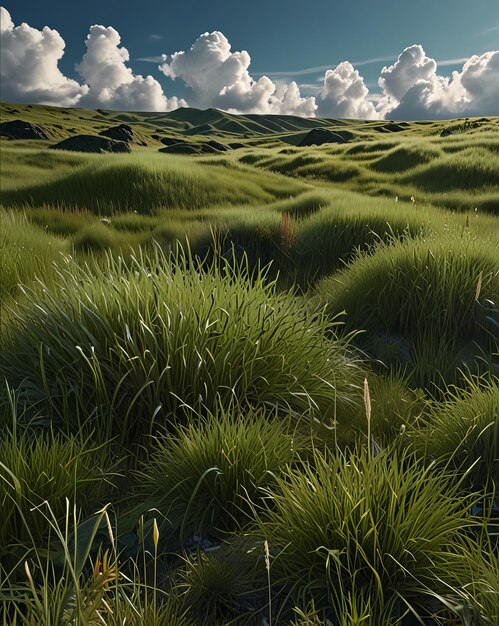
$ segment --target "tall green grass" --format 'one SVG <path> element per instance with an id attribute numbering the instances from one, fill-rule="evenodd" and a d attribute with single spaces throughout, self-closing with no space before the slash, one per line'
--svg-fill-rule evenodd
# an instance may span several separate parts
<path id="1" fill-rule="evenodd" d="M 292 183 L 281 177 L 265 174 L 257 177 L 250 172 L 237 168 L 227 171 L 224 167 L 217 168 L 194 162 L 186 157 L 174 157 L 156 154 L 144 154 L 139 157 L 135 155 L 101 155 L 86 166 L 63 174 L 55 180 L 18 189 L 1 191 L 0 201 L 7 206 L 20 205 L 39 206 L 44 204 L 69 208 L 85 209 L 106 216 L 119 212 L 136 211 L 142 214 L 150 214 L 163 207 L 191 209 L 232 203 L 241 204 L 270 201 L 275 198 L 284 197 L 303 190 L 301 183 Z"/>
<path id="2" fill-rule="evenodd" d="M 237 531 L 247 525 L 253 516 L 253 507 L 264 495 L 262 489 L 272 483 L 278 474 L 298 459 L 298 455 L 306 449 L 307 440 L 296 431 L 296 424 L 278 420 L 268 411 L 241 411 L 235 405 L 200 420 L 197 416 L 187 426 L 181 426 L 173 433 L 157 434 L 148 446 L 149 453 L 138 475 L 139 492 L 149 506 L 162 513 L 164 521 L 163 527 L 166 535 L 180 536 L 184 541 L 194 535 L 203 537 Z"/>
<path id="3" fill-rule="evenodd" d="M 77 132 L 96 132 L 114 123 L 130 120 L 149 147 L 134 146 L 130 155 L 85 155 L 46 150 L 47 142 L 2 142 L 0 236 L 0 622 L 4 626 L 37 626 L 270 624 L 329 626 L 451 626 L 494 626 L 498 622 L 497 531 L 498 432 L 497 355 L 498 294 L 496 213 L 499 207 L 497 118 L 484 122 L 402 123 L 403 132 L 388 132 L 393 126 L 380 122 L 301 120 L 288 116 L 234 116 L 216 111 L 183 110 L 167 115 L 0 105 L 2 112 L 46 125 L 54 138 Z M 192 135 L 195 123 L 206 124 L 206 134 L 231 141 L 225 131 L 245 133 L 245 149 L 192 158 L 160 154 L 154 134 Z M 313 123 L 328 127 L 348 126 L 355 138 L 347 144 L 300 148 L 295 145 Z M 454 131 L 450 137 L 438 136 L 447 125 Z M 470 372 L 483 370 L 488 374 L 477 380 Z"/>
<path id="4" fill-rule="evenodd" d="M 176 626 L 187 626 L 191 624 L 175 589 L 167 590 L 159 589 L 157 579 L 158 555 L 145 555 L 142 567 L 136 559 L 131 562 L 131 571 L 123 570 L 115 532 L 106 506 L 84 520 L 79 519 L 77 508 L 67 504 L 64 517 L 58 520 L 49 502 L 45 502 L 42 510 L 49 538 L 45 544 L 32 544 L 32 549 L 23 554 L 13 570 L 6 570 L 0 560 L 0 619 L 3 626 L 50 626 L 66 624 L 73 626 L 121 625 L 128 624 L 146 626 L 165 624 Z M 110 548 L 104 551 L 95 547 L 101 527 L 105 529 Z M 149 565 L 153 571 L 148 575 Z"/>
<path id="5" fill-rule="evenodd" d="M 43 510 L 47 501 L 50 505 L 52 514 L 57 521 L 64 517 L 68 501 L 73 508 L 77 499 L 80 510 L 87 510 L 112 492 L 113 465 L 109 455 L 109 450 L 105 445 L 98 447 L 78 436 L 65 436 L 47 433 L 34 436 L 30 433 L 17 434 L 6 431 L 0 442 L 0 556 L 2 560 L 10 555 L 24 553 L 25 545 L 33 544 L 35 548 L 41 547 L 48 537 L 50 530 Z"/>
<path id="6" fill-rule="evenodd" d="M 466 473 L 470 488 L 477 489 L 492 488 L 499 483 L 499 387 L 496 382 L 475 381 L 470 380 L 466 389 L 450 389 L 445 400 L 434 405 L 426 416 L 427 426 L 419 431 L 416 438 L 418 446 L 422 448 L 429 459 L 445 463 L 451 463 L 457 472 Z"/>
<path id="7" fill-rule="evenodd" d="M 340 619 L 347 603 L 355 596 L 357 609 L 367 608 L 375 624 L 398 623 L 404 615 L 413 614 L 422 618 L 430 614 L 433 603 L 441 596 L 452 595 L 449 586 L 461 575 L 461 585 L 466 579 L 466 557 L 463 551 L 463 537 L 471 523 L 468 507 L 448 477 L 422 468 L 411 455 L 398 456 L 391 450 L 383 451 L 373 459 L 365 449 L 354 456 L 347 457 L 316 454 L 314 461 L 277 478 L 276 486 L 269 491 L 266 510 L 261 516 L 260 531 L 269 543 L 272 556 L 271 572 L 276 586 L 280 583 L 298 606 L 305 607 L 312 599 L 323 614 L 331 606 L 333 619 Z"/>
<path id="8" fill-rule="evenodd" d="M 267 407 L 327 422 L 335 419 L 346 432 L 359 397 L 360 367 L 348 349 L 348 340 L 327 337 L 338 322 L 330 322 L 321 311 L 306 311 L 291 292 L 279 293 L 275 283 L 266 281 L 263 273 L 250 274 L 244 264 L 234 264 L 224 259 L 197 270 L 185 254 L 169 259 L 158 248 L 155 255 L 116 260 L 109 257 L 98 268 L 86 269 L 71 262 L 60 268 L 53 288 L 28 291 L 12 315 L 13 320 L 3 328 L 0 340 L 0 366 L 10 386 L 21 390 L 28 403 L 41 404 L 56 423 L 75 433 L 87 422 L 105 439 L 115 435 L 128 443 L 142 434 L 150 433 L 185 406 L 215 408 L 220 401 L 224 406 L 236 399 L 244 406 Z"/>
<path id="9" fill-rule="evenodd" d="M 188 611 L 187 615 L 196 624 L 249 624 L 261 622 L 267 613 L 266 599 L 264 551 L 262 542 L 256 545 L 243 536 L 223 545 L 210 554 L 201 552 L 187 556 L 178 576 L 178 586 L 182 600 Z"/>
<path id="10" fill-rule="evenodd" d="M 21 213 L 6 211 L 0 207 L 0 304 L 17 295 L 19 283 L 32 284 L 37 276 L 43 277 L 48 285 L 54 272 L 53 263 L 59 261 L 62 253 L 69 253 L 69 246 L 62 238 L 49 234 L 29 222 L 26 216 Z"/>
<path id="11" fill-rule="evenodd" d="M 379 241 L 388 241 L 395 237 L 402 239 L 431 231 L 428 211 L 418 212 L 410 205 L 377 199 L 366 199 L 359 195 L 346 192 L 324 194 L 324 206 L 307 219 L 298 221 L 296 225 L 296 235 L 293 251 L 297 266 L 307 275 L 307 282 L 311 282 L 312 278 L 319 278 L 339 268 L 352 258 L 359 249 L 365 250 Z"/>
<path id="12" fill-rule="evenodd" d="M 347 311 L 349 327 L 366 329 L 364 345 L 376 355 L 376 341 L 384 345 L 391 342 L 399 353 L 394 359 L 395 365 L 408 366 L 412 374 L 413 384 L 419 386 L 456 380 L 458 367 L 473 367 L 481 360 L 490 361 L 494 359 L 494 336 L 486 326 L 479 302 L 499 300 L 499 275 L 497 271 L 497 247 L 493 243 L 464 236 L 450 236 L 435 238 L 419 238 L 380 245 L 354 259 L 348 267 L 320 284 L 319 291 L 328 301 L 331 314 Z"/>

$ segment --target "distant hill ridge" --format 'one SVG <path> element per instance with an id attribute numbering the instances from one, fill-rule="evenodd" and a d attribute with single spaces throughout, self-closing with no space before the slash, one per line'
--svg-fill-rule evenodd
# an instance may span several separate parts
<path id="1" fill-rule="evenodd" d="M 314 118 L 306 118 L 290 115 L 233 114 L 212 108 L 203 110 L 192 108 L 180 108 L 169 113 L 149 112 L 128 112 L 97 109 L 60 108 L 52 106 L 0 103 L 0 124 L 17 120 L 37 126 L 50 138 L 61 141 L 77 135 L 99 135 L 111 127 L 124 124 L 132 126 L 135 139 L 135 150 L 140 144 L 163 149 L 165 138 L 184 145 L 191 144 L 195 153 L 196 145 L 205 143 L 211 140 L 219 141 L 227 145 L 241 142 L 240 146 L 277 146 L 284 143 L 293 146 L 317 145 L 316 137 L 327 137 L 327 131 L 348 141 L 375 137 L 379 134 L 403 133 L 446 136 L 458 132 L 474 132 L 486 126 L 498 127 L 499 118 L 482 118 L 472 120 L 399 122 Z"/>

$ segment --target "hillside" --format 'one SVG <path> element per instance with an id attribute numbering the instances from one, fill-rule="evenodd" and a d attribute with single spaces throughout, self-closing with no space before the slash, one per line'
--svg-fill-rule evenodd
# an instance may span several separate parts
<path id="1" fill-rule="evenodd" d="M 276 626 L 415 626 L 490 626 L 499 620 L 497 551 L 499 456 L 499 117 L 423 122 L 370 121 L 231 114 L 216 110 L 179 109 L 165 114 L 72 109 L 2 103 L 0 107 L 0 541 L 0 623 L 20 626 L 69 625 Z"/>
<path id="2" fill-rule="evenodd" d="M 38 105 L 24 105 L 0 103 L 0 121 L 21 119 L 45 126 L 54 138 L 63 138 L 74 132 L 86 133 L 98 132 L 111 125 L 124 123 L 133 124 L 138 134 L 142 133 L 155 146 L 153 135 L 167 132 L 175 136 L 185 136 L 193 138 L 198 135 L 230 139 L 249 140 L 256 145 L 267 145 L 269 140 L 277 140 L 294 145 L 313 128 L 322 128 L 334 131 L 347 128 L 359 138 L 373 138 L 395 133 L 405 135 L 430 136 L 438 134 L 445 129 L 460 131 L 458 127 L 464 125 L 464 120 L 424 122 L 398 122 L 306 118 L 288 115 L 236 115 L 213 109 L 201 110 L 193 108 L 181 108 L 168 113 L 119 112 L 106 110 L 70 109 Z M 473 133 L 498 130 L 499 118 L 474 118 L 466 121 L 475 126 L 468 130 Z"/>

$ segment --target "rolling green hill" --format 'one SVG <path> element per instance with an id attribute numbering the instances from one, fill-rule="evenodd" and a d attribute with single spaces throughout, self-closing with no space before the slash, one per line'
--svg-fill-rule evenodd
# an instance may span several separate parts
<path id="1" fill-rule="evenodd" d="M 228 114 L 217 110 L 180 109 L 165 114 L 72 109 L 2 103 L 0 107 L 0 134 L 0 149 L 0 624 L 16 626 L 117 624 L 191 626 L 238 624 L 372 626 L 488 626 L 498 623 L 497 497 L 499 442 L 499 117 L 414 123 Z"/>
<path id="2" fill-rule="evenodd" d="M 54 137 L 66 137 L 69 133 L 99 131 L 113 124 L 133 124 L 136 132 L 142 133 L 152 141 L 151 135 L 163 132 L 191 136 L 201 133 L 241 139 L 260 140 L 264 146 L 269 136 L 291 143 L 297 143 L 300 136 L 314 128 L 324 128 L 332 130 L 347 128 L 360 138 L 379 138 L 396 133 L 412 136 L 433 136 L 447 128 L 457 134 L 481 134 L 485 131 L 498 131 L 499 118 L 475 119 L 466 121 L 404 122 L 396 123 L 390 122 L 312 118 L 306 118 L 288 115 L 236 115 L 213 109 L 201 110 L 193 108 L 181 108 L 169 113 L 126 113 L 107 110 L 70 109 L 38 105 L 24 105 L 0 103 L 0 115 L 1 121 L 20 119 L 46 126 Z"/>
<path id="3" fill-rule="evenodd" d="M 428 203 L 453 210 L 478 210 L 496 214 L 499 209 L 499 118 L 488 118 L 427 122 L 402 122 L 314 119 L 276 115 L 235 115 L 213 109 L 201 110 L 185 107 L 169 113 L 126 113 L 100 110 L 69 109 L 32 105 L 17 105 L 2 103 L 0 107 L 0 122 L 7 122 L 18 119 L 38 125 L 49 136 L 48 140 L 32 142 L 11 142 L 1 137 L 5 173 L 21 179 L 12 170 L 13 161 L 20 165 L 30 160 L 26 152 L 21 159 L 9 156 L 18 149 L 45 148 L 74 135 L 96 135 L 115 125 L 126 124 L 133 128 L 134 140 L 131 145 L 133 151 L 199 155 L 213 164 L 215 156 L 208 158 L 207 154 L 223 156 L 226 164 L 241 165 L 304 180 L 315 185 L 336 184 L 363 193 Z M 299 146 L 309 133 L 318 129 L 336 138 L 322 145 Z M 4 175 L 2 189 L 13 187 L 13 178 Z M 348 141 L 341 141 L 346 130 Z M 4 202 L 11 203 L 11 195 Z"/>

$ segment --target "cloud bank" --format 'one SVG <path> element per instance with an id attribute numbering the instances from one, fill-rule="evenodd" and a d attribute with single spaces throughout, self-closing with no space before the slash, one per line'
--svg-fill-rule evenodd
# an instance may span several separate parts
<path id="1" fill-rule="evenodd" d="M 159 71 L 170 79 L 182 81 L 187 91 L 187 101 L 165 94 L 162 86 L 154 77 L 135 74 L 129 65 L 130 57 L 127 49 L 122 46 L 120 34 L 111 26 L 92 25 L 86 40 L 86 52 L 75 68 L 82 81 L 65 76 L 58 67 L 66 44 L 58 32 L 48 27 L 39 30 L 23 23 L 16 27 L 8 10 L 0 6 L 0 88 L 3 100 L 69 106 L 100 107 L 121 110 L 154 111 L 170 111 L 180 106 L 215 107 L 231 112 L 373 119 L 432 119 L 479 115 L 499 115 L 499 51 L 491 51 L 465 59 L 456 59 L 442 62 L 440 67 L 463 64 L 461 70 L 448 75 L 438 74 L 438 62 L 428 56 L 421 45 L 412 45 L 404 49 L 393 64 L 382 68 L 378 82 L 379 91 L 370 94 L 363 78 L 353 64 L 346 60 L 331 68 L 326 68 L 316 95 L 303 96 L 296 82 L 274 81 L 266 75 L 251 76 L 251 55 L 246 51 L 233 51 L 228 38 L 220 31 L 202 33 L 188 50 L 164 54 L 160 58 Z"/>
<path id="2" fill-rule="evenodd" d="M 82 86 L 76 81 L 68 78 L 62 74 L 57 65 L 64 53 L 65 42 L 58 32 L 47 27 L 40 31 L 24 23 L 15 27 L 10 15 L 4 7 L 0 7 L 0 87 L 2 99 L 23 102 L 40 102 L 63 106 L 72 106 L 78 103 L 79 99 L 88 91 L 88 87 Z"/>
<path id="3" fill-rule="evenodd" d="M 181 78 L 190 90 L 189 103 L 200 108 L 214 107 L 236 112 L 259 113 L 274 113 L 313 116 L 316 109 L 314 97 L 303 98 L 296 83 L 292 82 L 282 90 L 267 76 L 262 76 L 256 81 L 248 71 L 251 61 L 248 51 L 232 52 L 230 43 L 223 33 L 215 31 L 200 35 L 188 51 L 179 51 L 170 56 L 163 55 L 163 61 L 159 67 L 160 71 L 172 79 Z"/>
<path id="4" fill-rule="evenodd" d="M 92 26 L 86 41 L 87 51 L 76 68 L 83 81 L 82 83 L 67 77 L 60 71 L 58 64 L 64 53 L 65 43 L 60 34 L 55 30 L 45 27 L 40 31 L 24 23 L 16 27 L 9 13 L 4 7 L 0 7 L 0 88 L 3 99 L 18 102 L 29 102 L 63 106 L 102 107 L 143 111 L 168 111 L 187 104 L 181 100 L 166 97 L 159 82 L 151 76 L 144 77 L 133 73 L 132 69 L 126 66 L 129 56 L 127 49 L 120 46 L 121 40 L 119 33 L 113 27 Z"/>
<path id="5" fill-rule="evenodd" d="M 460 72 L 454 71 L 450 77 L 437 75 L 437 62 L 427 56 L 421 45 L 413 45 L 404 50 L 393 65 L 382 69 L 379 85 L 386 97 L 382 105 L 385 114 L 397 119 L 436 119 L 467 115 L 499 115 L 499 51 L 487 52 L 480 56 L 473 56 L 465 62 Z"/>

